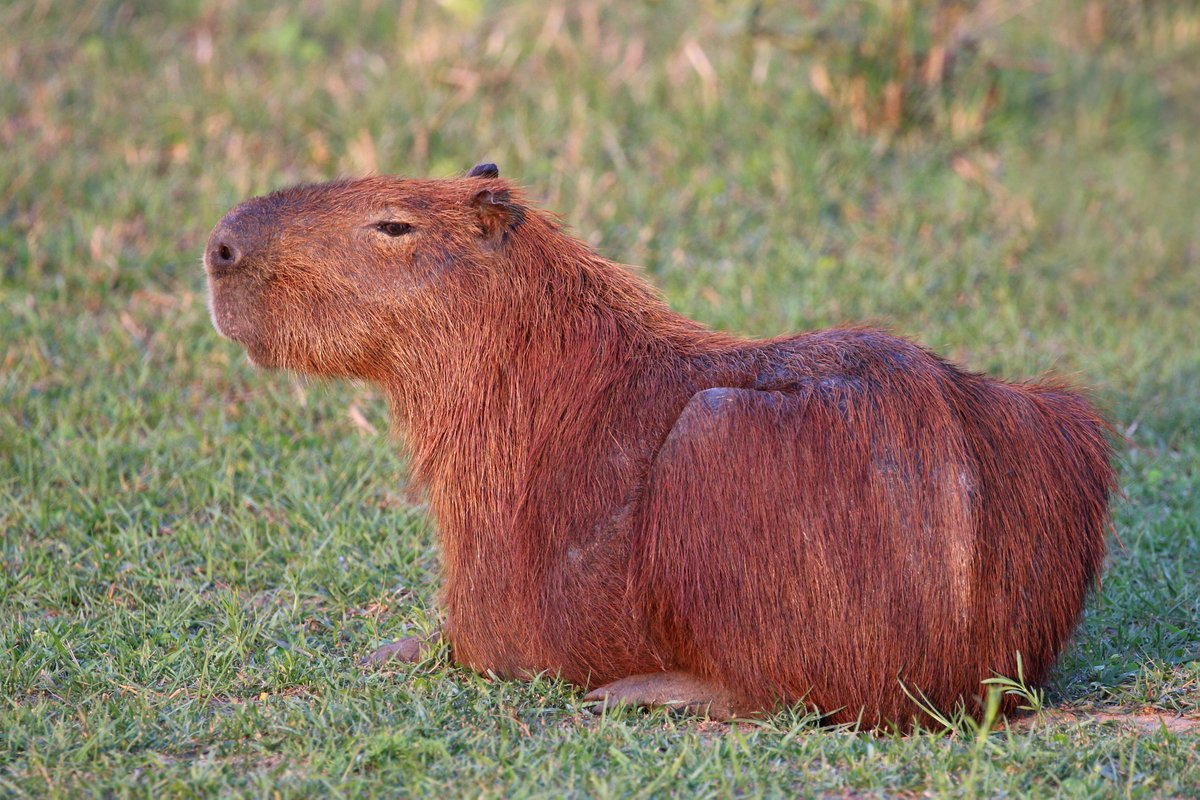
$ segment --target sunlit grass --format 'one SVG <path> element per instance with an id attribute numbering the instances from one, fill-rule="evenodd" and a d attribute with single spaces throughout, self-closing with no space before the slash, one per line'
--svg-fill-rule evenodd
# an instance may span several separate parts
<path id="1" fill-rule="evenodd" d="M 366 1 L 350 4 L 22 3 L 0 7 L 0 794 L 28 795 L 241 793 L 514 795 L 1004 793 L 1185 795 L 1200 786 L 1196 729 L 1177 722 L 1200 714 L 1200 345 L 1200 246 L 1196 234 L 1200 12 L 1193 4 L 981 3 L 975 15 L 953 5 L 811 3 L 812 15 L 768 2 L 757 12 L 724 4 L 401 4 Z M 972 368 L 1018 378 L 1053 371 L 1090 388 L 1131 443 L 1120 447 L 1122 488 L 1109 571 L 1034 720 L 982 737 L 972 728 L 900 738 L 821 729 L 798 709 L 740 728 L 633 711 L 593 719 L 571 688 L 552 680 L 503 684 L 451 667 L 443 650 L 410 671 L 363 673 L 356 660 L 382 641 L 436 624 L 437 565 L 430 520 L 405 487 L 405 463 L 386 432 L 385 406 L 368 386 L 318 385 L 256 371 L 208 325 L 198 253 L 210 225 L 237 199 L 289 183 L 371 171 L 453 175 L 492 160 L 608 256 L 641 266 L 678 309 L 715 326 L 754 335 L 869 320 L 915 338 Z M 1136 713 L 1136 722 L 1080 723 L 1085 716 Z"/>

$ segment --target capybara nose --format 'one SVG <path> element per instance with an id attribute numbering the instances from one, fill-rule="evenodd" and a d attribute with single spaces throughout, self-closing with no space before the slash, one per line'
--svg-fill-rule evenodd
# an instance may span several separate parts
<path id="1" fill-rule="evenodd" d="M 262 216 L 258 200 L 237 207 L 223 218 L 210 235 L 205 255 L 206 267 L 212 276 L 227 274 L 246 267 L 264 245 L 268 228 Z"/>
<path id="2" fill-rule="evenodd" d="M 238 266 L 242 259 L 242 251 L 230 235 L 214 236 L 207 251 L 207 261 L 209 269 L 212 273 L 227 272 Z"/>

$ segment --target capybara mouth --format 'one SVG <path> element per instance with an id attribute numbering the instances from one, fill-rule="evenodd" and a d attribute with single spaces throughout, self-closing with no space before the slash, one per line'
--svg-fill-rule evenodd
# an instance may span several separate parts
<path id="1" fill-rule="evenodd" d="M 270 343 L 278 338 L 274 333 L 274 324 L 268 315 L 263 313 L 263 303 L 256 281 L 234 274 L 209 277 L 209 304 L 210 318 L 214 328 L 221 336 L 241 346 L 251 362 L 258 367 L 273 368 L 286 366 L 273 351 Z"/>
<path id="2" fill-rule="evenodd" d="M 209 302 L 210 318 L 215 329 L 221 336 L 242 345 L 248 349 L 255 346 L 258 338 L 257 333 L 260 327 L 258 316 L 245 283 L 231 280 L 233 276 L 227 273 L 223 275 L 209 275 Z"/>

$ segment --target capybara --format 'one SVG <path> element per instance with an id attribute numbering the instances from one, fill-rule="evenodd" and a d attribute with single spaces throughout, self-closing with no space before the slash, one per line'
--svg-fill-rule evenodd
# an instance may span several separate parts
<path id="1" fill-rule="evenodd" d="M 373 177 L 285 189 L 238 205 L 214 228 L 205 253 L 214 325 L 260 366 L 373 381 L 385 394 L 437 523 L 444 576 L 442 633 L 458 663 L 508 679 L 548 672 L 590 690 L 592 700 L 685 708 L 724 717 L 765 712 L 803 700 L 834 721 L 906 729 L 923 717 L 915 696 L 946 713 L 960 705 L 978 715 L 987 677 L 1017 674 L 1018 654 L 1030 684 L 1042 683 L 1075 626 L 1104 559 L 1109 497 L 1115 485 L 1106 423 L 1085 399 L 1060 385 L 1001 382 L 962 370 L 909 341 L 868 328 L 833 329 L 753 341 L 713 331 L 672 311 L 643 278 L 593 252 L 486 163 L 460 178 L 437 180 Z M 424 643 L 413 638 L 385 647 L 374 658 L 417 659 Z"/>

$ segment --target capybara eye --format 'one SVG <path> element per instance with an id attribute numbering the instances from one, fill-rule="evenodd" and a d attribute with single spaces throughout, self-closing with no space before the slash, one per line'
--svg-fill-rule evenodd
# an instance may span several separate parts
<path id="1" fill-rule="evenodd" d="M 413 226 L 408 223 L 392 221 L 386 221 L 375 224 L 377 229 L 387 235 L 393 237 L 397 237 L 408 233 L 413 230 Z"/>

